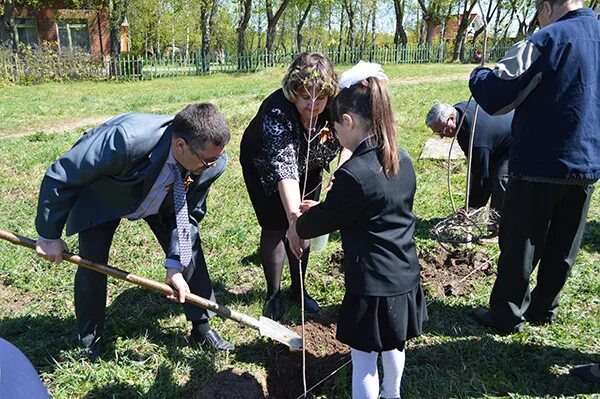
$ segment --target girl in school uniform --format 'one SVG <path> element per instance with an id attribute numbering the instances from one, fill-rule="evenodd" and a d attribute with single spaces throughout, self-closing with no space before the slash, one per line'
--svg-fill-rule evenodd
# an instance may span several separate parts
<path id="1" fill-rule="evenodd" d="M 405 341 L 421 334 L 423 322 L 427 319 L 426 301 L 420 285 L 419 266 L 414 239 L 415 218 L 412 211 L 416 182 L 413 166 L 406 152 L 396 147 L 396 131 L 387 88 L 381 82 L 387 79 L 379 64 L 360 63 L 342 75 L 340 82 L 341 92 L 333 99 L 332 110 L 335 130 L 342 146 L 351 150 L 354 154 L 335 172 L 333 184 L 324 202 L 306 201 L 301 204 L 302 214 L 295 223 L 300 238 L 311 238 L 340 229 L 344 254 L 345 294 L 340 310 L 336 338 L 351 347 L 352 365 L 352 395 L 354 399 L 400 398 L 401 379 L 405 361 Z M 384 375 L 380 394 L 377 360 L 381 352 Z"/>

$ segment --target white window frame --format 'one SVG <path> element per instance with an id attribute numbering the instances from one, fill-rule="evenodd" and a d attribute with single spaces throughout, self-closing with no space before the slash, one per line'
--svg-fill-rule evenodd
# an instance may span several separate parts
<path id="1" fill-rule="evenodd" d="M 26 43 L 21 40 L 18 32 L 19 28 L 26 29 L 35 28 L 35 44 L 39 44 L 39 34 L 38 30 L 37 21 L 35 17 L 24 17 L 20 18 L 15 18 L 14 31 L 15 42 L 20 43 Z M 30 44 L 32 43 L 28 43 L 28 45 Z"/>
<path id="2" fill-rule="evenodd" d="M 61 27 L 59 27 L 59 23 L 63 22 L 66 24 L 65 27 L 67 31 L 68 43 L 67 47 L 68 51 L 73 50 L 72 38 L 71 33 L 71 28 L 80 28 L 85 27 L 88 33 L 88 44 L 89 48 L 85 50 L 91 51 L 91 41 L 89 35 L 89 25 L 88 20 L 84 19 L 73 19 L 75 20 L 59 21 L 55 23 L 57 35 L 59 51 L 63 51 L 63 43 L 61 43 L 60 32 Z"/>

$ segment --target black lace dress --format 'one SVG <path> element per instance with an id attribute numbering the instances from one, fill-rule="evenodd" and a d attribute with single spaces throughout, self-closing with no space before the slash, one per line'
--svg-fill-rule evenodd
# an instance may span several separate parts
<path id="1" fill-rule="evenodd" d="M 318 200 L 322 182 L 322 172 L 337 155 L 341 148 L 330 121 L 328 107 L 319 115 L 317 123 L 310 137 L 301 122 L 295 104 L 286 99 L 281 88 L 264 100 L 258 112 L 244 132 L 241 143 L 240 157 L 245 183 L 259 223 L 264 228 L 270 230 L 287 229 L 288 224 L 286 214 L 278 192 L 278 182 L 284 179 L 293 179 L 299 182 L 300 193 L 302 194 L 306 176 L 306 189 L 304 199 Z M 305 166 L 308 152 L 308 174 Z"/>

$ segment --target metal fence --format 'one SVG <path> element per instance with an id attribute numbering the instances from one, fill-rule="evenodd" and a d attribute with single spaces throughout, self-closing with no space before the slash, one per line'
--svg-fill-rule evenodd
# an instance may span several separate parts
<path id="1" fill-rule="evenodd" d="M 0 54 L 0 82 L 5 81 L 16 84 L 39 83 L 46 81 L 88 79 L 115 79 L 119 80 L 140 79 L 151 79 L 165 77 L 203 75 L 218 72 L 251 72 L 274 66 L 287 66 L 295 56 L 296 52 L 280 52 L 254 51 L 244 55 L 222 53 L 204 55 L 200 51 L 184 55 L 177 55 L 165 57 L 150 56 L 146 57 L 136 57 L 129 54 L 105 59 L 100 66 L 88 56 L 88 60 L 81 57 L 73 58 L 73 54 L 52 54 L 47 51 L 23 51 L 16 53 L 4 49 Z M 405 46 L 384 46 L 364 48 L 334 47 L 323 49 L 311 49 L 325 54 L 337 65 L 351 65 L 361 60 L 376 62 L 382 64 L 394 64 L 437 63 L 450 61 L 451 54 L 446 45 L 407 45 Z M 495 62 L 505 54 L 509 46 L 491 47 L 486 58 L 486 62 Z M 468 45 L 465 49 L 465 62 L 475 62 L 473 55 L 477 47 Z"/>
<path id="2" fill-rule="evenodd" d="M 117 79 L 151 79 L 165 77 L 200 75 L 219 72 L 252 72 L 274 66 L 287 66 L 297 53 L 293 52 L 275 52 L 270 54 L 265 51 L 255 51 L 249 54 L 239 55 L 215 55 L 211 54 L 205 55 L 200 52 L 192 53 L 187 56 L 181 55 L 166 57 L 134 57 L 130 55 L 113 58 L 110 69 L 111 75 Z M 366 48 L 344 48 L 314 49 L 324 53 L 337 65 L 351 65 L 361 60 L 386 64 L 400 64 L 433 63 L 448 62 L 451 55 L 446 46 L 407 45 L 398 47 L 386 46 Z M 486 62 L 494 62 L 500 59 L 506 52 L 510 46 L 491 47 L 486 58 Z M 478 47 L 474 46 L 468 46 L 465 50 L 466 62 L 476 62 L 472 55 Z"/>

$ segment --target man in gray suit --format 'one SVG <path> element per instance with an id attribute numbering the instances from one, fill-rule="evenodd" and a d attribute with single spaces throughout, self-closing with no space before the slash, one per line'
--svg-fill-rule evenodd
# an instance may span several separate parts
<path id="1" fill-rule="evenodd" d="M 208 319 L 213 313 L 185 303 L 185 294 L 190 292 L 214 300 L 213 288 L 209 277 L 197 228 L 206 213 L 206 199 L 211 185 L 223 172 L 228 159 L 223 149 L 230 139 L 230 131 L 222 114 L 212 104 L 191 104 L 175 116 L 133 113 L 117 116 L 87 133 L 67 152 L 51 165 L 44 177 L 40 189 L 36 221 L 36 228 L 39 235 L 36 248 L 38 255 L 58 264 L 67 245 L 61 239 L 62 230 L 66 226 L 66 235 L 78 234 L 80 256 L 96 262 L 107 263 L 112 239 L 121 219 L 137 220 L 145 219 L 166 254 L 166 283 L 174 287 L 178 294 L 169 299 L 183 303 L 186 318 L 192 322 L 191 341 L 216 350 L 233 351 L 235 347 L 221 338 L 209 325 Z M 75 274 L 75 308 L 79 341 L 93 359 L 101 353 L 101 340 L 105 318 L 107 279 L 105 275 L 80 267 Z"/>

